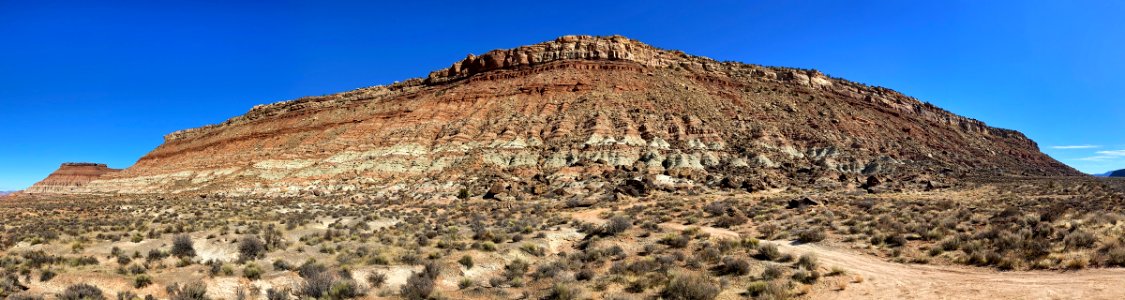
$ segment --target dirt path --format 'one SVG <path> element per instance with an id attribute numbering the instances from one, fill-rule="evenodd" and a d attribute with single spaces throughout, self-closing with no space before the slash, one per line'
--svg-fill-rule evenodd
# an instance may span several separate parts
<path id="1" fill-rule="evenodd" d="M 776 244 L 783 252 L 796 254 L 813 253 L 824 267 L 839 267 L 847 271 L 849 276 L 829 278 L 824 280 L 849 281 L 857 275 L 863 278 L 863 282 L 847 284 L 845 289 L 838 291 L 825 291 L 812 294 L 812 299 L 1125 299 L 1125 269 L 1097 269 L 1065 272 L 1050 271 L 1002 272 L 988 269 L 956 266 L 938 266 L 894 263 L 878 257 L 862 254 L 851 250 L 834 248 L 812 244 L 793 244 L 788 241 L 764 241 Z M 600 223 L 605 222 L 597 216 L 606 209 L 594 209 L 575 213 L 571 217 L 585 222 Z M 703 226 L 701 230 L 714 236 L 732 238 L 740 237 L 737 232 L 725 229 Z M 662 227 L 673 230 L 682 230 L 691 226 L 663 222 Z"/>
<path id="2" fill-rule="evenodd" d="M 837 266 L 864 278 L 864 283 L 850 285 L 846 290 L 820 295 L 835 299 L 1125 299 L 1125 269 L 1100 269 L 1069 272 L 1050 271 L 1004 272 L 978 268 L 951 266 L 918 265 L 893 263 L 877 257 L 856 253 L 852 251 L 810 244 L 793 245 L 785 241 L 774 241 L 783 252 L 798 253 L 814 253 L 822 265 L 828 267 Z"/>

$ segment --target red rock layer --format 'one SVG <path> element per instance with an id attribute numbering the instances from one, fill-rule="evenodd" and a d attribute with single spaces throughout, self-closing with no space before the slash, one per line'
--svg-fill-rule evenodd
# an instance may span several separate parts
<path id="1" fill-rule="evenodd" d="M 105 174 L 121 171 L 118 169 L 109 169 L 106 164 L 84 163 L 63 163 L 59 168 L 44 179 L 36 183 L 22 192 L 22 194 L 41 194 L 64 193 L 77 193 L 85 191 L 83 186 Z"/>
<path id="2" fill-rule="evenodd" d="M 749 188 L 762 182 L 793 184 L 848 183 L 870 175 L 900 177 L 982 175 L 1079 175 L 1076 171 L 1041 153 L 1035 143 L 1016 131 L 990 127 L 981 122 L 956 115 L 891 90 L 828 77 L 816 71 L 723 62 L 660 49 L 621 37 L 566 36 L 550 42 L 472 56 L 424 79 L 254 107 L 246 114 L 220 124 L 168 134 L 163 144 L 123 172 L 108 175 L 88 185 L 91 191 L 131 193 L 202 192 L 279 195 L 307 192 L 330 193 L 403 189 L 451 191 L 497 178 L 560 189 L 576 182 L 630 177 L 659 176 L 662 181 Z"/>

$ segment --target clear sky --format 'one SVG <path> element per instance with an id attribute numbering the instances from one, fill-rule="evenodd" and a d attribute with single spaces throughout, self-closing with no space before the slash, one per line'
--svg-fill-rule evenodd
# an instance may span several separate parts
<path id="1" fill-rule="evenodd" d="M 0 1 L 0 138 L 0 190 L 22 189 L 50 173 L 64 161 L 104 162 L 124 169 L 162 142 L 162 136 L 173 131 L 215 123 L 246 112 L 251 106 L 310 95 L 320 95 L 423 76 L 470 54 L 540 42 L 565 34 L 624 35 L 653 45 L 718 59 L 768 65 L 814 68 L 837 77 L 888 87 L 994 126 L 1019 130 L 1038 142 L 1044 152 L 1083 171 L 1102 172 L 1125 167 L 1125 45 L 1125 1 L 701 1 L 692 5 L 654 1 L 520 1 L 379 3 L 375 1 L 262 1 L 258 3 L 230 1 L 197 1 L 175 5 L 167 1 Z"/>

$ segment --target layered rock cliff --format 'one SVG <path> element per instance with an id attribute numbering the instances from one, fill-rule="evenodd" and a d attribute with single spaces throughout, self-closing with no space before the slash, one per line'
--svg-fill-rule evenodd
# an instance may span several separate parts
<path id="1" fill-rule="evenodd" d="M 119 169 L 114 169 L 108 168 L 106 164 L 86 163 L 63 163 L 58 169 L 50 174 L 44 179 L 38 182 L 20 193 L 23 194 L 57 194 L 80 193 L 88 191 L 83 187 L 88 183 L 97 179 L 103 175 L 120 171 Z"/>
<path id="2" fill-rule="evenodd" d="M 1037 144 L 1018 132 L 990 127 L 979 121 L 959 116 L 888 89 L 829 77 L 817 71 L 723 62 L 654 47 L 622 37 L 565 36 L 549 42 L 470 56 L 448 68 L 430 73 L 427 78 L 259 106 L 224 123 L 168 134 L 163 144 L 122 172 L 108 174 L 84 187 L 89 192 L 132 193 L 201 193 L 287 195 L 304 193 L 333 194 L 404 189 L 453 193 L 465 188 L 476 194 L 503 181 L 503 189 L 534 194 L 554 193 L 590 182 L 618 182 L 636 177 L 654 185 L 754 189 L 785 185 L 852 186 L 875 180 L 938 180 L 975 175 L 1076 175 L 1080 173 L 1039 152 Z"/>

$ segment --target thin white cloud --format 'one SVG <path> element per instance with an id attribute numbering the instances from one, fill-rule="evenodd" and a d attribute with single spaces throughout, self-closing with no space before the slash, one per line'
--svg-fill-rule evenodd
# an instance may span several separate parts
<path id="1" fill-rule="evenodd" d="M 1109 150 L 1107 151 L 1101 151 L 1095 152 L 1098 154 L 1105 156 L 1125 156 L 1125 150 Z"/>
<path id="2" fill-rule="evenodd" d="M 1113 160 L 1117 158 L 1119 158 L 1119 156 L 1100 155 L 1098 156 L 1079 158 L 1075 160 L 1084 161 L 1092 161 L 1099 162 Z"/>
<path id="3" fill-rule="evenodd" d="M 1053 146 L 1050 148 L 1057 149 L 1092 149 L 1099 148 L 1102 146 L 1096 145 L 1064 145 L 1060 146 Z"/>

